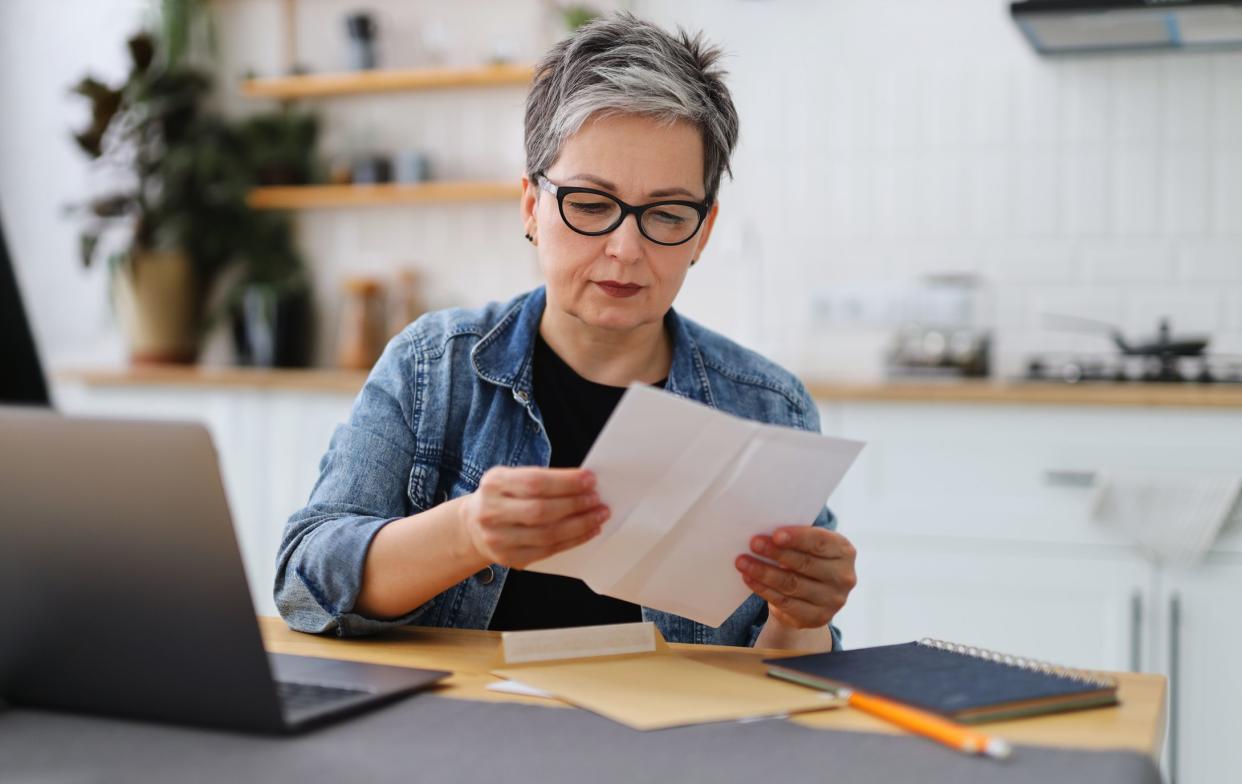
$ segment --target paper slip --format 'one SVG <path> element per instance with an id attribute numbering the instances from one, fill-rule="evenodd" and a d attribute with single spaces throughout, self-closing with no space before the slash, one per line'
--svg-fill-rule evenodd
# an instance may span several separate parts
<path id="1" fill-rule="evenodd" d="M 547 630 L 507 632 L 501 633 L 503 662 L 510 665 L 531 662 L 542 662 L 564 659 L 644 653 L 657 650 L 658 631 L 652 622 L 636 622 L 638 623 L 601 625 Z"/>
<path id="2" fill-rule="evenodd" d="M 628 389 L 582 464 L 597 473 L 599 494 L 613 514 L 598 537 L 584 544 L 529 565 L 528 570 L 583 579 L 594 591 L 718 627 L 751 594 L 733 565 L 737 555 L 750 552 L 750 538 L 784 525 L 811 524 L 860 451 L 863 443 L 741 419 L 649 386 L 634 384 Z"/>
<path id="3" fill-rule="evenodd" d="M 666 652 L 606 658 L 598 661 L 583 660 L 492 670 L 493 674 L 518 682 L 637 730 L 652 730 L 689 725 L 814 711 L 840 707 L 844 701 L 832 694 L 815 691 L 756 674 L 747 675 Z"/>
<path id="4" fill-rule="evenodd" d="M 490 691 L 509 694 L 550 699 L 557 699 L 555 695 L 550 692 L 530 686 L 519 681 L 511 680 L 503 680 L 488 684 L 485 688 Z"/>
<path id="5" fill-rule="evenodd" d="M 555 694 L 526 684 L 515 680 L 500 680 L 486 686 L 487 690 L 499 693 L 561 701 Z M 736 719 L 739 723 L 751 723 L 774 719 L 788 719 L 790 714 L 786 712 L 767 715 L 749 716 Z M 825 694 L 820 698 L 821 704 L 815 708 L 832 707 L 839 706 L 823 704 L 832 701 L 831 695 Z"/>

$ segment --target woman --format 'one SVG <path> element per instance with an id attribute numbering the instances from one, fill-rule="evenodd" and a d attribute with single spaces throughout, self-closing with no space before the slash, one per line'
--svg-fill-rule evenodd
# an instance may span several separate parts
<path id="1" fill-rule="evenodd" d="M 818 412 L 799 380 L 765 359 L 676 314 L 671 306 L 690 267 L 702 256 L 717 216 L 716 192 L 737 138 L 737 116 L 716 64 L 720 52 L 683 33 L 675 37 L 626 13 L 587 25 L 552 49 L 540 64 L 527 103 L 525 129 L 527 164 L 521 207 L 526 239 L 535 245 L 547 286 L 480 310 L 449 310 L 424 315 L 390 343 L 368 379 L 348 420 L 334 434 L 308 505 L 288 521 L 279 555 L 275 595 L 280 612 L 294 629 L 356 636 L 403 624 L 518 630 L 651 619 L 671 641 L 828 650 L 840 643 L 830 622 L 854 584 L 854 551 L 825 508 L 811 527 L 800 521 L 753 540 L 753 553 L 739 554 L 734 567 L 753 594 L 719 629 L 594 593 L 579 580 L 524 571 L 526 564 L 585 542 L 607 525 L 609 513 L 594 492 L 594 476 L 577 467 L 630 382 L 645 382 L 746 418 L 818 431 Z"/>

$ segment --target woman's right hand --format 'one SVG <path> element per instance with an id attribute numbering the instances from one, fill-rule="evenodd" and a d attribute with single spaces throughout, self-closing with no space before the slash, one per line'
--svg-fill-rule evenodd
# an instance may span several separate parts
<path id="1" fill-rule="evenodd" d="M 461 522 L 475 550 L 487 561 L 509 567 L 522 568 L 533 562 L 584 543 L 598 534 L 609 513 L 595 492 L 595 477 L 590 471 L 582 469 L 559 469 L 532 467 L 494 467 L 484 474 L 477 490 L 464 498 L 459 510 Z"/>

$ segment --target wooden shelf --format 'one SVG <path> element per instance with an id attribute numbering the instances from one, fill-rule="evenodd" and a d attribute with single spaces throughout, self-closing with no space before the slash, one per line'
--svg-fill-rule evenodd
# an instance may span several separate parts
<path id="1" fill-rule="evenodd" d="M 241 91 L 244 96 L 288 100 L 384 92 L 515 86 L 530 84 L 535 69 L 528 65 L 503 64 L 466 67 L 401 70 L 382 70 L 248 79 L 242 82 Z"/>
<path id="2" fill-rule="evenodd" d="M 263 187 L 251 190 L 247 204 L 256 209 L 305 209 L 435 203 L 496 201 L 517 201 L 521 194 L 521 186 L 515 183 L 478 181 L 474 182 L 432 182 L 412 184 L 325 185 Z"/>
<path id="3" fill-rule="evenodd" d="M 191 387 L 280 390 L 302 392 L 357 394 L 368 376 L 367 372 L 327 368 L 285 369 L 190 365 L 141 365 L 111 369 L 61 369 L 53 375 L 58 381 L 98 387 Z"/>

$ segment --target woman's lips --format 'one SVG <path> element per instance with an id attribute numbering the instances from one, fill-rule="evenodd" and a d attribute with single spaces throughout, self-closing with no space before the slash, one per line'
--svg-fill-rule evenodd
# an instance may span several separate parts
<path id="1" fill-rule="evenodd" d="M 626 298 L 634 295 L 641 291 L 643 287 L 637 284 L 624 284 L 614 281 L 596 281 L 594 284 L 611 297 L 620 298 Z"/>

